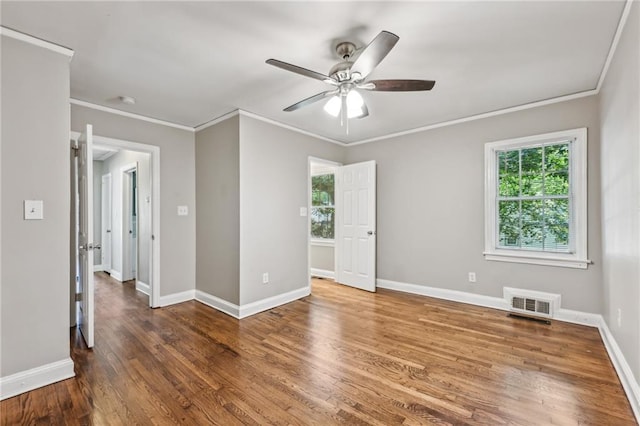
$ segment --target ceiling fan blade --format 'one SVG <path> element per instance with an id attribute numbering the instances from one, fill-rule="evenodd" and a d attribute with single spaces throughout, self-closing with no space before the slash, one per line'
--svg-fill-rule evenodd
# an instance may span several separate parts
<path id="1" fill-rule="evenodd" d="M 382 31 L 367 45 L 357 58 L 351 68 L 351 73 L 359 73 L 363 79 L 372 72 L 375 67 L 383 60 L 398 41 L 399 37 L 392 33 L 386 31 Z"/>
<path id="2" fill-rule="evenodd" d="M 435 81 L 429 80 L 372 80 L 356 87 L 361 89 L 375 91 L 392 91 L 396 92 L 409 91 L 425 91 L 430 90 L 435 86 Z"/>
<path id="3" fill-rule="evenodd" d="M 282 69 L 315 79 L 323 81 L 330 84 L 338 84 L 335 80 L 328 76 L 314 71 L 291 64 L 274 59 L 267 59 L 266 63 Z"/>
<path id="4" fill-rule="evenodd" d="M 337 94 L 340 90 L 334 90 L 322 92 L 307 98 L 292 105 L 284 109 L 283 111 L 289 112 L 297 110 L 301 108 L 312 104 L 333 95 Z"/>

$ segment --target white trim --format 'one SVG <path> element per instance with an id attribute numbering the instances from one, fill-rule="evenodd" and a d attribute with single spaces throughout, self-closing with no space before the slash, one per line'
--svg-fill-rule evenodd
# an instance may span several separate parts
<path id="1" fill-rule="evenodd" d="M 307 296 L 311 294 L 309 286 L 307 286 L 281 294 L 240 306 L 239 311 L 239 318 L 243 318 L 286 304 Z"/>
<path id="2" fill-rule="evenodd" d="M 206 305 L 231 316 L 238 319 L 242 319 L 247 317 L 294 301 L 310 294 L 310 288 L 306 286 L 292 291 L 253 302 L 240 306 L 227 301 L 218 297 L 199 290 L 195 290 L 195 300 Z"/>
<path id="3" fill-rule="evenodd" d="M 311 238 L 309 242 L 310 246 L 331 247 L 335 247 L 335 240 L 333 239 L 325 239 Z"/>
<path id="4" fill-rule="evenodd" d="M 503 298 L 487 296 L 483 295 L 454 290 L 432 287 L 421 285 L 393 281 L 383 279 L 377 279 L 376 282 L 377 287 L 392 290 L 419 295 L 474 305 L 508 311 L 510 310 L 509 304 Z"/>
<path id="5" fill-rule="evenodd" d="M 94 265 L 93 270 L 95 272 L 101 272 L 105 270 L 103 265 L 101 264 L 97 265 Z"/>
<path id="6" fill-rule="evenodd" d="M 617 27 L 616 32 L 608 53 L 605 63 L 603 67 L 595 90 L 599 93 L 603 85 L 609 68 L 614 56 L 617 49 L 618 44 L 622 34 L 629 14 L 632 6 L 633 0 L 627 0 Z"/>
<path id="7" fill-rule="evenodd" d="M 198 132 L 226 120 L 236 116 L 239 115 L 239 110 L 236 109 L 219 117 L 212 119 L 197 126 L 196 125 L 193 131 Z"/>
<path id="8" fill-rule="evenodd" d="M 47 364 L 0 378 L 0 401 L 20 394 L 29 391 L 67 379 L 75 376 L 74 369 L 74 364 L 71 358 L 67 358 L 62 360 Z"/>
<path id="9" fill-rule="evenodd" d="M 181 303 L 195 299 L 195 290 L 188 290 L 183 292 L 175 293 L 171 294 L 160 297 L 159 306 L 163 307 L 175 304 Z"/>
<path id="10" fill-rule="evenodd" d="M 112 269 L 109 271 L 110 277 L 120 282 L 122 282 L 122 276 L 120 272 L 114 269 Z"/>
<path id="11" fill-rule="evenodd" d="M 200 290 L 195 290 L 195 300 L 206 305 L 231 316 L 239 320 L 239 306 L 220 298 L 207 293 Z"/>
<path id="12" fill-rule="evenodd" d="M 67 56 L 71 60 L 74 54 L 74 50 L 24 33 L 2 26 L 0 26 L 0 34 L 18 40 Z"/>
<path id="13" fill-rule="evenodd" d="M 191 132 L 195 132 L 194 128 L 189 126 L 178 124 L 163 120 L 149 117 L 142 115 L 128 112 L 105 106 L 99 105 L 85 101 L 70 98 L 70 104 L 84 107 L 105 112 L 152 123 L 166 126 Z"/>
<path id="14" fill-rule="evenodd" d="M 587 269 L 588 265 L 592 263 L 592 261 L 587 259 L 567 259 L 547 258 L 539 256 L 536 256 L 537 252 L 526 252 L 522 254 L 509 252 L 508 253 L 500 254 L 496 252 L 483 252 L 486 261 L 498 261 L 516 263 L 533 264 L 537 265 L 563 267 L 581 269 Z"/>
<path id="15" fill-rule="evenodd" d="M 602 317 L 598 314 L 583 312 L 562 308 L 556 310 L 555 314 L 553 319 L 560 321 L 593 327 L 598 327 Z"/>
<path id="16" fill-rule="evenodd" d="M 150 270 L 150 276 L 151 296 L 149 301 L 151 307 L 160 307 L 160 254 L 161 250 L 160 237 L 160 224 L 161 220 L 160 209 L 161 202 L 160 193 L 160 147 L 153 145 L 94 135 L 93 137 L 94 143 L 115 147 L 119 149 L 147 153 L 151 155 L 150 170 L 152 178 L 151 210 L 152 232 L 153 239 L 151 243 Z M 81 133 L 72 131 L 69 136 L 73 140 L 77 140 Z"/>
<path id="17" fill-rule="evenodd" d="M 587 257 L 587 128 L 576 128 L 562 131 L 503 140 L 486 143 L 484 147 L 484 173 L 485 177 L 484 186 L 484 255 L 486 260 L 512 262 L 586 269 L 590 262 Z M 572 219 L 570 225 L 571 244 L 570 253 L 556 253 L 548 251 L 520 250 L 498 247 L 497 216 L 497 187 L 498 183 L 496 154 L 499 150 L 514 149 L 531 146 L 537 146 L 547 143 L 560 142 L 570 140 L 570 150 L 571 154 L 569 176 L 571 184 L 571 192 L 569 196 Z"/>
<path id="18" fill-rule="evenodd" d="M 311 276 L 325 278 L 334 280 L 335 278 L 335 272 L 330 270 L 319 269 L 315 268 L 310 268 L 310 272 Z"/>
<path id="19" fill-rule="evenodd" d="M 311 132 L 294 127 L 271 119 L 249 112 L 243 110 L 239 110 L 240 115 L 244 116 L 268 123 L 273 125 L 279 127 L 322 140 L 342 146 L 348 146 L 349 144 L 336 140 L 319 135 L 315 134 Z"/>
<path id="20" fill-rule="evenodd" d="M 135 286 L 136 290 L 148 296 L 150 296 L 151 292 L 151 288 L 148 284 L 143 282 L 139 280 L 136 280 L 136 284 Z"/>
<path id="21" fill-rule="evenodd" d="M 634 414 L 638 423 L 640 423 L 640 386 L 638 382 L 635 378 L 629 365 L 610 330 L 603 317 L 599 316 L 600 321 L 598 326 L 603 342 L 616 371 Z"/>
<path id="22" fill-rule="evenodd" d="M 488 112 L 452 120 L 441 122 L 412 129 L 389 134 L 346 144 L 346 146 L 353 146 L 403 136 L 439 128 L 492 117 L 553 104 L 572 100 L 599 94 L 596 89 L 577 93 L 543 100 L 498 110 Z"/>

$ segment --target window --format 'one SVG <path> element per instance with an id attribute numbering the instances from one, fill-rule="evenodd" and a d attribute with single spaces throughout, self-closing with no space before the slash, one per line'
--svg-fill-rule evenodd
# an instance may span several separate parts
<path id="1" fill-rule="evenodd" d="M 312 191 L 311 208 L 311 237 L 314 239 L 327 239 L 334 240 L 335 220 L 334 191 L 335 183 L 334 174 L 323 174 L 311 177 L 311 187 Z"/>
<path id="2" fill-rule="evenodd" d="M 485 145 L 485 259 L 492 260 L 581 268 L 587 268 L 586 216 L 586 128 L 490 143 Z"/>

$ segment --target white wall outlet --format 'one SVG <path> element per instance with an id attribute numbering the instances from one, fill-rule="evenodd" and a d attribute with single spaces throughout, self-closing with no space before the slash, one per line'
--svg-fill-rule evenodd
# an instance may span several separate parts
<path id="1" fill-rule="evenodd" d="M 476 273 L 474 272 L 469 272 L 468 275 L 468 281 L 472 283 L 475 283 L 476 281 Z"/>
<path id="2" fill-rule="evenodd" d="M 262 280 L 263 284 L 268 284 L 269 282 L 269 276 L 268 272 L 264 272 L 266 273 L 263 273 Z"/>
<path id="3" fill-rule="evenodd" d="M 621 308 L 618 308 L 617 313 L 617 323 L 618 327 L 621 327 L 622 325 L 622 312 Z"/>
<path id="4" fill-rule="evenodd" d="M 177 206 L 177 212 L 178 216 L 187 216 L 188 214 L 188 206 Z"/>
<path id="5" fill-rule="evenodd" d="M 43 200 L 24 200 L 24 220 L 43 220 Z"/>
<path id="6" fill-rule="evenodd" d="M 300 216 L 302 217 L 306 217 L 307 215 L 307 208 L 305 207 L 300 207 Z"/>

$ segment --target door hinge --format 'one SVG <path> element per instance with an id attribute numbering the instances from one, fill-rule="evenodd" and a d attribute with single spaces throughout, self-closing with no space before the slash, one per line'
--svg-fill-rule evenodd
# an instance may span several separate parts
<path id="1" fill-rule="evenodd" d="M 82 301 L 82 293 L 76 293 L 75 296 L 75 301 L 78 302 Z"/>
<path id="2" fill-rule="evenodd" d="M 71 146 L 71 149 L 73 153 L 74 157 L 78 157 L 79 155 L 79 147 L 77 146 Z"/>

